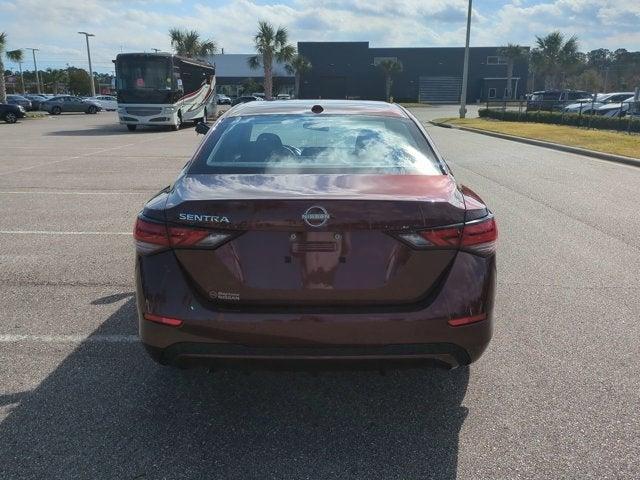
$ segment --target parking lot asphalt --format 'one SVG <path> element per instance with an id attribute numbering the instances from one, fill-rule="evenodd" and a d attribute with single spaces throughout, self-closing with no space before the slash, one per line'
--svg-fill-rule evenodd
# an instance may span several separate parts
<path id="1" fill-rule="evenodd" d="M 0 291 L 3 299 L 0 326 L 0 479 L 204 479 L 454 479 L 615 479 L 640 477 L 640 296 L 640 222 L 637 215 L 640 169 L 470 133 L 434 127 L 427 127 L 458 179 L 475 189 L 495 210 L 500 232 L 495 336 L 487 352 L 474 366 L 452 370 L 389 370 L 386 375 L 365 371 L 323 372 L 316 376 L 301 372 L 183 371 L 159 367 L 148 359 L 136 339 L 131 231 L 135 215 L 149 196 L 171 182 L 200 141 L 191 127 L 175 132 L 148 129 L 131 133 L 115 124 L 116 114 L 104 113 L 92 116 L 78 114 L 0 125 Z M 455 113 L 455 107 L 417 108 L 414 112 L 422 121 Z"/>

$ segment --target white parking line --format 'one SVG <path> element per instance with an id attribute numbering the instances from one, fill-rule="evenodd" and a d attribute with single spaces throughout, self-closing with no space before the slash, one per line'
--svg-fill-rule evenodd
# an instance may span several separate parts
<path id="1" fill-rule="evenodd" d="M 47 335 L 8 334 L 0 334 L 0 343 L 17 343 L 21 342 L 44 343 L 82 343 L 86 342 L 97 343 L 135 343 L 139 342 L 139 337 L 135 335 L 114 334 L 110 335 Z"/>
<path id="2" fill-rule="evenodd" d="M 20 172 L 29 170 L 43 166 L 51 165 L 56 164 L 63 162 L 86 157 L 106 152 L 120 149 L 149 142 L 158 139 L 154 137 L 137 142 L 117 146 L 94 151 L 79 155 L 72 156 L 49 162 L 46 162 L 17 169 L 0 172 L 0 176 L 7 175 Z"/>
<path id="3" fill-rule="evenodd" d="M 108 235 L 132 235 L 132 232 L 110 232 L 88 231 L 43 231 L 37 230 L 33 231 L 21 230 L 0 230 L 0 234 L 5 234 L 9 235 L 13 234 L 40 235 Z"/>
<path id="4" fill-rule="evenodd" d="M 17 194 L 57 195 L 148 195 L 153 194 L 156 190 L 150 190 L 148 191 L 129 192 L 125 191 L 87 191 L 89 192 L 81 191 L 0 191 L 0 195 Z"/>

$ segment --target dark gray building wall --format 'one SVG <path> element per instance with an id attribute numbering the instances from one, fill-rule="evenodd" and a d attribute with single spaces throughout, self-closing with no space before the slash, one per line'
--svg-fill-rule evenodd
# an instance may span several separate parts
<path id="1" fill-rule="evenodd" d="M 384 74 L 374 63 L 376 57 L 396 57 L 403 65 L 403 71 L 395 76 L 391 94 L 397 101 L 418 101 L 420 89 L 420 77 L 444 78 L 461 78 L 464 54 L 464 47 L 407 48 L 369 48 L 368 42 L 299 42 L 298 47 L 299 52 L 310 60 L 313 67 L 310 72 L 304 75 L 301 84 L 301 98 L 352 98 L 384 100 Z M 486 100 L 489 85 L 499 93 L 498 98 L 503 98 L 506 85 L 506 64 L 493 65 L 487 64 L 487 57 L 497 57 L 498 47 L 472 47 L 470 51 L 469 74 L 467 101 Z M 525 94 L 528 66 L 525 61 L 515 65 L 513 75 L 519 79 L 517 92 L 513 81 L 514 92 L 517 99 Z"/>

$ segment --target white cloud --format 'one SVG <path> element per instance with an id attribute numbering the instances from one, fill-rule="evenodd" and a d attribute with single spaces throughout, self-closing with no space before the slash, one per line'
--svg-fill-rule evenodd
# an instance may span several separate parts
<path id="1" fill-rule="evenodd" d="M 227 53 L 251 52 L 251 41 L 258 19 L 288 27 L 292 41 L 370 41 L 373 46 L 460 46 L 464 41 L 467 0 L 399 0 L 384 2 L 368 0 L 277 0 L 268 4 L 263 0 L 229 0 L 212 4 L 204 2 L 193 4 L 179 0 L 83 0 L 4 0 L 0 0 L 0 12 L 9 35 L 9 48 L 40 47 L 41 64 L 62 67 L 67 63 L 79 65 L 86 63 L 85 39 L 77 34 L 78 30 L 92 31 L 97 36 L 91 39 L 93 60 L 98 70 L 112 70 L 111 60 L 121 51 L 149 51 L 153 48 L 170 49 L 167 31 L 172 27 L 196 29 L 205 37 L 214 38 Z M 579 36 L 583 49 L 603 47 L 639 50 L 640 1 L 590 0 L 542 0 L 536 3 L 520 0 L 506 0 L 500 5 L 475 2 L 472 33 L 472 45 L 501 45 L 509 42 L 531 45 L 537 35 L 543 35 L 556 29 Z"/>

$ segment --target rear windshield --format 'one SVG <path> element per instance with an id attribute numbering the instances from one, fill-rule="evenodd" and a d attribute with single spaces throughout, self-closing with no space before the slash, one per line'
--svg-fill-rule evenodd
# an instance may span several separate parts
<path id="1" fill-rule="evenodd" d="M 428 142 L 413 122 L 407 119 L 356 115 L 265 115 L 230 117 L 222 120 L 208 138 L 192 163 L 188 174 L 244 173 L 372 173 L 442 175 L 443 172 Z"/>

